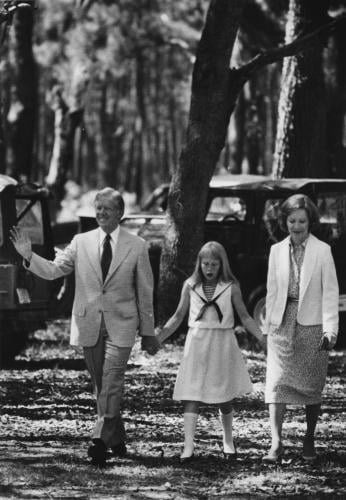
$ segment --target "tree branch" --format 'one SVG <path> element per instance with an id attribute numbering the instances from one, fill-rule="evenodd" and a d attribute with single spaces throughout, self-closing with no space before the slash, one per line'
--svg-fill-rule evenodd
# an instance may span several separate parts
<path id="1" fill-rule="evenodd" d="M 241 19 L 239 37 L 243 41 L 245 48 L 251 50 L 252 55 L 256 53 L 262 48 L 267 49 L 277 44 L 283 43 L 285 31 L 279 20 L 278 16 L 270 9 L 266 8 L 260 0 L 253 0 L 252 2 L 248 2 L 244 8 L 244 12 Z"/>
<path id="2" fill-rule="evenodd" d="M 265 66 L 282 60 L 284 57 L 293 56 L 312 47 L 316 43 L 317 39 L 324 37 L 331 32 L 344 23 L 346 24 L 346 15 L 344 14 L 334 19 L 330 22 L 322 26 L 318 29 L 304 36 L 298 38 L 291 43 L 280 47 L 263 52 L 257 55 L 250 61 L 239 68 L 230 70 L 238 72 L 238 77 L 245 82 L 256 72 Z"/>

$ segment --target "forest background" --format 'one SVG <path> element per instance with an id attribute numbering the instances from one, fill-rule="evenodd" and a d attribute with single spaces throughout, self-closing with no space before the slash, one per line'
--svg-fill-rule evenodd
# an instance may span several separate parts
<path id="1" fill-rule="evenodd" d="M 109 184 L 131 195 L 138 207 L 157 184 L 171 180 L 163 266 L 190 269 L 202 237 L 208 183 L 214 172 L 269 174 L 279 177 L 345 177 L 346 133 L 346 35 L 345 22 L 346 0 L 17 0 L 0 0 L 0 172 L 24 181 L 45 183 L 53 190 L 58 206 L 66 195 L 79 195 Z M 68 325 L 59 324 L 38 333 L 37 342 L 21 355 L 14 370 L 1 370 L 1 458 L 0 491 L 1 497 L 63 498 L 104 498 L 110 492 L 135 498 L 204 498 L 237 496 L 339 498 L 345 497 L 344 391 L 345 353 L 333 353 L 321 426 L 318 464 L 306 465 L 298 458 L 297 437 L 303 437 L 303 413 L 288 428 L 286 460 L 282 468 L 264 468 L 260 459 L 269 442 L 269 432 L 263 405 L 264 355 L 248 351 L 249 370 L 257 388 L 253 399 L 238 403 L 236 420 L 239 442 L 239 460 L 230 467 L 220 455 L 219 431 L 210 408 L 206 409 L 198 435 L 200 461 L 190 469 L 182 470 L 175 461 L 180 447 L 180 409 L 172 404 L 170 395 L 182 347 L 171 345 L 149 360 L 136 348 L 128 370 L 125 413 L 131 441 L 129 458 L 121 463 L 114 461 L 106 472 L 91 470 L 83 450 L 92 426 L 93 402 L 84 365 L 68 345 Z M 169 272 L 161 272 L 163 281 L 168 279 L 176 300 L 176 278 Z M 175 303 L 164 294 L 168 306 Z"/>
<path id="2" fill-rule="evenodd" d="M 191 93 L 191 80 L 196 52 L 203 28 L 209 2 L 201 0 L 116 0 L 99 1 L 87 0 L 37 0 L 33 8 L 19 8 L 13 16 L 12 26 L 4 22 L 1 27 L 3 38 L 0 56 L 1 104 L 0 172 L 25 180 L 44 182 L 56 187 L 59 197 L 63 197 L 65 180 L 73 180 L 84 191 L 109 184 L 134 194 L 139 205 L 157 184 L 172 179 L 186 137 Z M 278 168 L 278 120 L 285 111 L 279 105 L 283 67 L 282 58 L 274 64 L 268 64 L 252 75 L 241 89 L 228 127 L 224 146 L 215 166 L 216 171 L 224 169 L 232 173 L 270 174 Z M 314 65 L 300 70 L 300 89 L 308 79 L 311 93 L 319 91 L 317 106 L 321 109 L 315 143 L 322 152 L 323 166 L 315 164 L 316 177 L 343 177 L 346 145 L 345 128 L 346 89 L 345 84 L 345 30 L 339 29 L 327 37 L 319 38 L 318 61 L 313 53 L 316 48 L 287 59 L 305 61 L 314 56 Z M 345 1 L 249 0 L 231 4 L 243 4 L 237 36 L 233 47 L 230 67 L 237 67 L 265 50 L 274 48 L 288 40 L 288 28 L 295 31 L 291 37 L 310 32 L 344 13 Z M 296 134 L 296 148 L 300 147 L 299 134 L 303 143 L 304 130 Z M 301 112 L 308 110 L 307 102 L 301 101 Z M 0 7 L 3 13 L 8 1 L 2 0 Z M 289 86 L 289 78 L 286 72 L 286 93 Z M 304 175 L 304 163 L 297 166 Z M 291 114 L 293 96 L 291 88 Z"/>
<path id="3" fill-rule="evenodd" d="M 52 217 L 59 217 L 60 203 L 66 195 L 66 186 L 76 197 L 109 184 L 132 196 L 132 201 L 140 207 L 152 189 L 162 182 L 171 181 L 167 215 L 167 230 L 161 258 L 160 294 L 171 304 L 170 296 L 181 284 L 182 279 L 171 271 L 176 268 L 190 272 L 203 239 L 204 217 L 209 181 L 215 172 L 270 174 L 275 177 L 344 177 L 346 150 L 346 29 L 346 0 L 93 0 L 0 0 L 1 37 L 0 58 L 0 172 L 24 181 L 45 183 L 54 192 L 56 204 Z"/>

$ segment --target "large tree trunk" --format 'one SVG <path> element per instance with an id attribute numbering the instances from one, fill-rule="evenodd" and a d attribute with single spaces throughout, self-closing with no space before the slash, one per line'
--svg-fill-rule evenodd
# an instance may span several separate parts
<path id="1" fill-rule="evenodd" d="M 18 9 L 14 18 L 13 25 L 13 66 L 14 76 L 10 109 L 7 117 L 10 127 L 10 141 L 11 159 L 9 167 L 9 174 L 18 178 L 27 179 L 31 179 L 31 173 L 36 121 L 37 97 L 38 86 L 37 75 L 37 70 L 32 51 L 33 17 L 33 9 Z"/>
<path id="2" fill-rule="evenodd" d="M 5 159 L 6 155 L 5 142 L 4 134 L 3 119 L 3 112 L 2 103 L 0 100 L 0 173 L 5 174 L 6 172 L 6 166 Z M 1 90 L 0 92 L 0 98 L 1 96 Z"/>
<path id="3" fill-rule="evenodd" d="M 192 92 L 186 142 L 181 153 L 179 164 L 173 176 L 169 196 L 167 219 L 167 231 L 161 261 L 159 297 L 164 297 L 164 301 L 159 302 L 159 323 L 174 311 L 178 298 L 177 293 L 186 274 L 192 271 L 197 252 L 203 241 L 204 222 L 208 188 L 218 158 L 223 147 L 230 117 L 239 93 L 239 80 L 232 81 L 232 73 L 229 69 L 230 59 L 238 28 L 243 4 L 243 0 L 211 0 L 203 33 L 198 47 L 192 80 Z"/>
<path id="4" fill-rule="evenodd" d="M 329 88 L 329 109 L 327 133 L 328 151 L 329 155 L 328 160 L 328 169 L 331 175 L 337 177 L 345 178 L 346 152 L 346 67 L 345 63 L 346 57 L 346 30 L 340 30 L 335 35 L 330 48 L 331 56 L 329 56 L 326 71 L 328 72 Z"/>
<path id="5" fill-rule="evenodd" d="M 273 170 L 274 177 L 324 177 L 326 167 L 326 96 L 322 66 L 322 55 L 324 38 L 319 38 L 309 51 L 285 59 L 283 68 L 276 143 Z M 318 28 L 327 22 L 328 17 L 327 13 L 328 3 L 324 0 L 290 0 L 288 18 L 286 28 L 286 43 L 292 42 L 298 35 Z"/>

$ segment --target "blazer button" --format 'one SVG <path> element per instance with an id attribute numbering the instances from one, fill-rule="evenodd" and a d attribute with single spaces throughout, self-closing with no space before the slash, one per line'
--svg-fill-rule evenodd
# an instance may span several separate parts
<path id="1" fill-rule="evenodd" d="M 105 294 L 107 292 L 104 290 L 102 290 L 102 294 Z"/>

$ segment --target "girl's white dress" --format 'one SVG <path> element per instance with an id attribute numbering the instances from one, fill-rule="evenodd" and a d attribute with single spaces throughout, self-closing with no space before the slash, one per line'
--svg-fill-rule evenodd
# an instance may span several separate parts
<path id="1" fill-rule="evenodd" d="M 183 357 L 178 372 L 172 399 L 198 401 L 210 404 L 227 402 L 234 398 L 253 391 L 253 389 L 245 363 L 234 333 L 234 317 L 231 299 L 232 283 L 219 283 L 215 290 L 213 298 L 208 304 L 201 284 L 194 287 L 192 283 L 188 282 L 190 286 L 190 297 L 189 328 L 185 344 Z M 204 306 L 204 311 L 201 317 L 200 313 Z M 211 303 L 215 300 L 216 306 Z"/>

